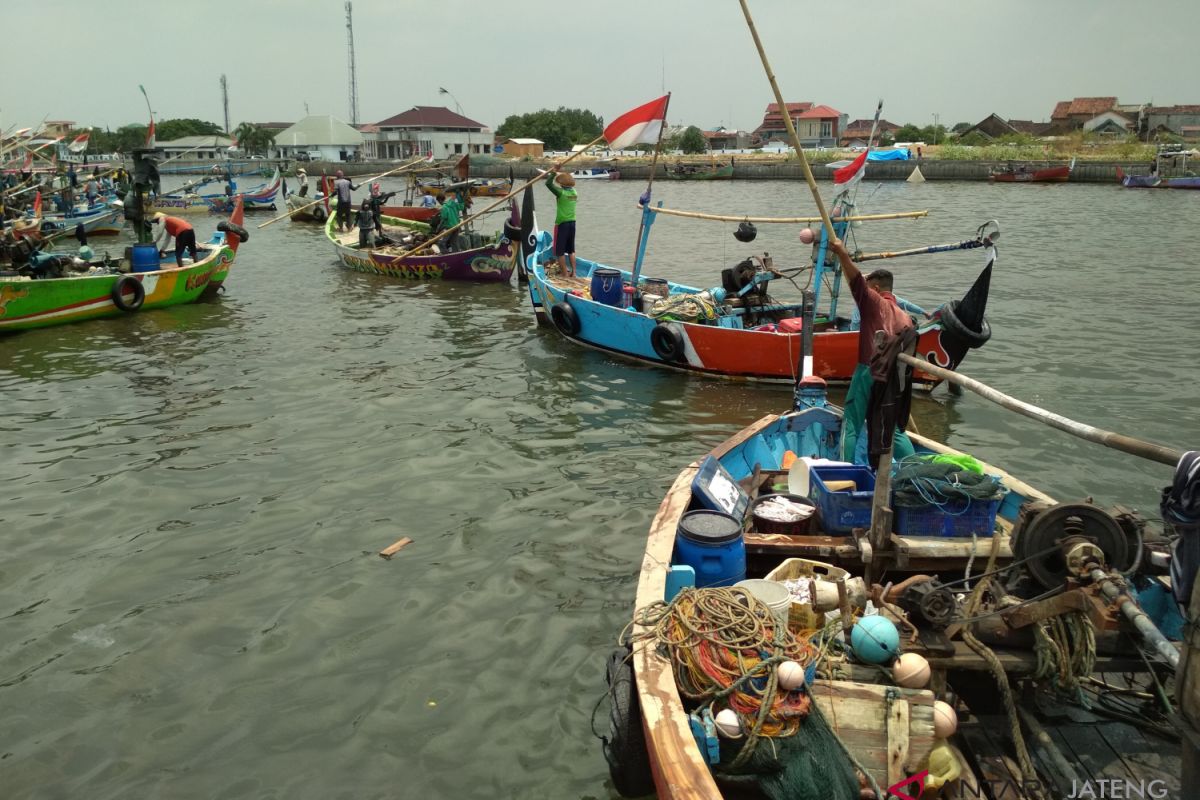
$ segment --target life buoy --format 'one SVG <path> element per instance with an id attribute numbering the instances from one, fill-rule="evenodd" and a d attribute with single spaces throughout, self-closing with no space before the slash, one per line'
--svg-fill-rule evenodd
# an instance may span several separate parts
<path id="1" fill-rule="evenodd" d="M 580 323 L 576 312 L 566 301 L 554 304 L 551 308 L 550 315 L 554 324 L 563 334 L 573 337 L 580 333 Z"/>
<path id="2" fill-rule="evenodd" d="M 941 309 L 940 317 L 943 328 L 953 336 L 959 338 L 972 350 L 980 347 L 990 340 L 991 334 L 990 323 L 984 318 L 981 324 L 981 330 L 977 332 L 967 327 L 958 317 L 956 312 L 960 301 L 955 300 L 948 303 Z"/>
<path id="3" fill-rule="evenodd" d="M 248 242 L 249 234 L 244 228 L 237 224 L 227 220 L 220 222 L 217 226 L 217 230 L 228 233 L 232 233 L 236 234 L 242 243 Z"/>
<path id="4" fill-rule="evenodd" d="M 126 312 L 133 312 L 138 310 L 144 302 L 145 296 L 145 289 L 142 283 L 137 278 L 127 275 L 118 279 L 113 288 L 111 295 L 112 301 L 117 308 Z M 126 300 L 124 296 L 129 291 L 133 295 L 131 300 Z"/>
<path id="5" fill-rule="evenodd" d="M 677 329 L 667 324 L 659 323 L 651 332 L 651 345 L 657 355 L 666 362 L 681 362 L 685 356 L 685 348 L 683 338 Z"/>
<path id="6" fill-rule="evenodd" d="M 614 786 L 623 797 L 641 797 L 651 793 L 655 790 L 635 686 L 629 647 L 613 650 L 609 657 L 606 672 L 610 705 L 610 724 L 609 735 L 602 738 L 603 750 Z"/>

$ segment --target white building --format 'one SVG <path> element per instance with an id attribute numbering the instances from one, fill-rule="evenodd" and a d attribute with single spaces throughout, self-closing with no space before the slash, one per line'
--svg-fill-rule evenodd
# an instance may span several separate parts
<path id="1" fill-rule="evenodd" d="M 192 135 L 173 140 L 156 140 L 156 147 L 164 152 L 163 159 L 181 156 L 188 160 L 194 160 L 199 161 L 228 159 L 233 155 L 229 150 L 233 143 L 231 139 L 222 135 Z"/>
<path id="2" fill-rule="evenodd" d="M 465 153 L 491 153 L 493 140 L 491 133 L 482 124 L 442 107 L 416 106 L 409 110 L 377 123 L 375 151 L 380 159 L 405 159 L 432 153 L 435 159 L 442 159 Z"/>
<path id="3" fill-rule="evenodd" d="M 271 151 L 274 158 L 293 158 L 301 154 L 307 154 L 310 159 L 331 162 L 357 160 L 364 147 L 364 135 L 346 123 L 329 115 L 311 115 L 277 133 Z"/>

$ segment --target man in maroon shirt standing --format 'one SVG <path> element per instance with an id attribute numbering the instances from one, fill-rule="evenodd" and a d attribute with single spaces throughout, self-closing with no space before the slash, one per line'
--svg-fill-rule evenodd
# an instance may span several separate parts
<path id="1" fill-rule="evenodd" d="M 874 380 L 869 366 L 875 349 L 876 331 L 882 331 L 889 337 L 897 336 L 914 326 L 912 318 L 898 306 L 892 291 L 892 277 L 890 272 L 881 269 L 871 274 L 869 284 L 852 260 L 843 243 L 835 238 L 830 246 L 839 258 L 843 275 L 848 283 L 861 316 L 861 326 L 859 332 L 858 361 L 844 404 L 842 440 L 842 459 L 854 463 L 859 437 L 865 435 L 868 402 Z M 914 449 L 903 429 L 898 427 L 895 431 L 892 456 L 897 459 L 913 454 Z"/>

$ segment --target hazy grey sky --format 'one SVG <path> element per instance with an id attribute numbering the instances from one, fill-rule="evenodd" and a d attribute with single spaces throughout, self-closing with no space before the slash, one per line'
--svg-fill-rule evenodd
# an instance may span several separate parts
<path id="1" fill-rule="evenodd" d="M 977 121 L 992 111 L 1011 118 L 1046 120 L 1056 99 L 1113 94 L 1123 102 L 1200 103 L 1199 3 L 1194 0 L 1001 0 L 813 2 L 802 0 L 751 0 L 752 11 L 787 101 L 824 102 L 854 117 L 870 117 L 876 98 L 884 97 L 884 117 L 898 123 Z M 494 128 L 509 114 L 561 105 L 588 108 L 607 120 L 660 94 L 663 84 L 672 92 L 670 122 L 754 129 L 772 96 L 736 0 L 354 0 L 360 122 L 376 122 L 415 105 L 455 105 L 437 87 L 453 91 L 465 114 Z M 348 119 L 345 8 L 342 0 L 39 0 L 0 0 L 7 77 L 0 92 L 0 128 L 32 126 L 44 117 L 110 127 L 147 120 L 138 84 L 145 84 L 159 118 L 196 117 L 222 123 L 218 76 L 228 74 L 232 122 L 296 121 L 309 110 Z"/>

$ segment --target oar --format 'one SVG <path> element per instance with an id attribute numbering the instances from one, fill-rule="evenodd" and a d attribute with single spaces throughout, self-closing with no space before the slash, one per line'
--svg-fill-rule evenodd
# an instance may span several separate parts
<path id="1" fill-rule="evenodd" d="M 293 213 L 302 211 L 325 200 L 326 196 L 315 200 L 298 208 L 290 210 L 282 215 L 268 221 L 257 226 L 259 229 L 263 228 L 288 217 Z M 363 184 L 368 184 L 372 182 L 404 170 L 412 166 L 417 163 L 423 162 L 425 158 L 414 159 L 414 160 L 381 174 L 361 182 Z"/>
<path id="2" fill-rule="evenodd" d="M 543 179 L 546 174 L 560 169 L 568 163 L 603 140 L 603 133 L 581 149 L 568 156 L 558 163 L 549 171 L 538 171 L 542 173 L 518 187 L 513 188 L 509 193 L 500 198 L 483 210 L 459 222 L 397 257 L 402 259 L 411 256 L 435 243 L 451 233 L 461 228 L 512 198 L 526 188 Z"/>

